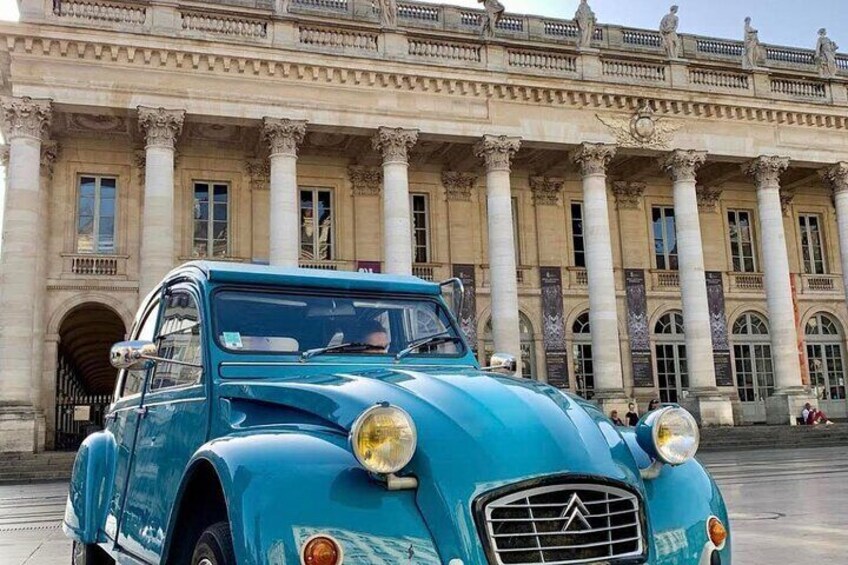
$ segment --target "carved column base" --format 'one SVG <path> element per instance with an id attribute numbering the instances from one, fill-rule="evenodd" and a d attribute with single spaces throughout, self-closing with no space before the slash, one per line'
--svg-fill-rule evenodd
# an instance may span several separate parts
<path id="1" fill-rule="evenodd" d="M 768 425 L 797 425 L 797 418 L 800 417 L 806 403 L 810 403 L 813 407 L 818 407 L 817 399 L 814 394 L 802 387 L 794 387 L 790 389 L 779 390 L 773 395 L 766 399 L 766 420 Z"/>
<path id="2" fill-rule="evenodd" d="M 43 434 L 43 425 L 39 427 L 35 411 L 32 406 L 18 405 L 0 405 L 0 453 L 20 452 L 29 453 L 35 453 L 40 442 L 36 439 Z"/>
<path id="3" fill-rule="evenodd" d="M 718 389 L 712 390 L 705 389 L 698 391 L 691 391 L 688 397 L 680 400 L 679 404 L 693 415 L 701 427 L 730 426 L 735 425 L 733 406 L 729 396 L 718 391 Z"/>

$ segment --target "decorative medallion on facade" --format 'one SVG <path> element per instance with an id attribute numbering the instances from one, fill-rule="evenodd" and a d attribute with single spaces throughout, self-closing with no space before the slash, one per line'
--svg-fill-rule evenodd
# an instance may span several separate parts
<path id="1" fill-rule="evenodd" d="M 614 181 L 611 189 L 616 201 L 616 205 L 617 209 L 638 209 L 646 188 L 646 183 L 634 181 Z"/>
<path id="2" fill-rule="evenodd" d="M 611 144 L 583 143 L 572 155 L 572 160 L 580 166 L 582 176 L 599 175 L 605 175 L 607 166 L 615 155 L 616 147 Z"/>
<path id="3" fill-rule="evenodd" d="M 0 108 L 2 112 L 3 129 L 7 142 L 17 137 L 26 137 L 40 139 L 45 135 L 50 126 L 52 118 L 52 102 L 48 100 L 35 100 L 29 97 L 3 97 L 0 101 Z"/>
<path id="4" fill-rule="evenodd" d="M 560 178 L 555 178 L 543 176 L 531 176 L 529 181 L 533 196 L 534 205 L 555 206 L 559 204 L 559 198 L 563 190 L 564 180 Z"/>
<path id="5" fill-rule="evenodd" d="M 263 136 L 269 146 L 271 155 L 275 155 L 279 154 L 293 156 L 297 157 L 297 151 L 306 134 L 307 121 L 301 120 L 280 119 L 265 117 L 263 120 Z"/>
<path id="6" fill-rule="evenodd" d="M 518 151 L 521 145 L 521 138 L 516 137 L 489 135 L 484 135 L 482 139 L 474 145 L 474 155 L 483 160 L 488 171 L 509 171 L 511 167 L 511 161 L 513 157 Z"/>
<path id="7" fill-rule="evenodd" d="M 102 114 L 98 115 L 86 114 L 65 114 L 65 125 L 68 131 L 83 133 L 95 133 L 98 135 L 108 134 L 119 135 L 128 135 L 130 132 L 129 124 L 126 118 L 120 116 L 106 115 Z"/>
<path id="8" fill-rule="evenodd" d="M 245 170 L 249 176 L 251 189 L 257 191 L 265 191 L 270 189 L 270 161 L 267 159 L 250 159 L 245 162 Z"/>
<path id="9" fill-rule="evenodd" d="M 171 149 L 175 147 L 176 141 L 182 132 L 186 112 L 182 110 L 168 110 L 164 108 L 151 108 L 138 106 L 139 130 L 145 135 L 147 147 L 162 147 Z"/>
<path id="10" fill-rule="evenodd" d="M 616 142 L 619 146 L 656 149 L 668 149 L 674 134 L 679 130 L 682 124 L 676 124 L 665 118 L 656 117 L 653 109 L 649 103 L 643 103 L 630 119 L 596 115 L 597 119 L 607 126 L 616 138 Z"/>
<path id="11" fill-rule="evenodd" d="M 697 199 L 699 210 L 706 212 L 714 212 L 718 211 L 718 203 L 723 190 L 719 187 L 714 187 L 703 185 L 697 185 L 696 188 Z"/>
<path id="12" fill-rule="evenodd" d="M 380 127 L 377 133 L 372 140 L 373 148 L 383 156 L 383 163 L 399 163 L 408 164 L 409 156 L 409 150 L 418 142 L 418 130 L 412 129 Z"/>
<path id="13" fill-rule="evenodd" d="M 442 171 L 442 183 L 444 187 L 447 201 L 461 201 L 470 202 L 473 189 L 477 183 L 478 177 L 473 174 L 450 171 Z"/>
<path id="14" fill-rule="evenodd" d="M 351 183 L 353 195 L 358 196 L 379 196 L 383 180 L 383 173 L 382 169 L 377 167 L 357 166 L 349 166 L 348 171 L 349 179 Z"/>
<path id="15" fill-rule="evenodd" d="M 705 151 L 685 150 L 676 150 L 658 160 L 660 167 L 665 170 L 674 182 L 683 181 L 695 181 L 697 171 L 705 161 L 707 155 Z"/>

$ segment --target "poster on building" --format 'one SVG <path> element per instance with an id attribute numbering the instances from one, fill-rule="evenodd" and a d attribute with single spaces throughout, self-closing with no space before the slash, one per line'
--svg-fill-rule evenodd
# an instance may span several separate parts
<path id="1" fill-rule="evenodd" d="M 626 269 L 625 274 L 627 305 L 627 318 L 634 387 L 653 387 L 654 385 L 647 311 L 647 301 L 644 271 L 639 269 Z"/>
<path id="2" fill-rule="evenodd" d="M 725 306 L 723 276 L 721 272 L 709 272 L 705 273 L 713 350 L 716 381 L 717 386 L 734 386 L 731 368 L 731 360 Z"/>
<path id="3" fill-rule="evenodd" d="M 381 273 L 381 262 L 377 261 L 357 261 L 357 272 L 362 273 Z"/>
<path id="4" fill-rule="evenodd" d="M 464 289 L 464 294 L 462 310 L 459 321 L 466 338 L 474 351 L 478 350 L 477 329 L 476 300 L 476 278 L 474 265 L 456 264 L 453 267 L 453 277 L 457 278 L 463 283 Z"/>
<path id="5" fill-rule="evenodd" d="M 559 388 L 568 388 L 568 377 L 562 285 L 562 271 L 560 267 L 540 267 L 540 273 L 542 300 L 543 330 L 543 342 L 546 360 L 548 383 Z"/>

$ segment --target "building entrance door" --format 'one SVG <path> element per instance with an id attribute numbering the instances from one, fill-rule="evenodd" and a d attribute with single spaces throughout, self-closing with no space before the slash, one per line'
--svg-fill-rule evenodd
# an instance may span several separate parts
<path id="1" fill-rule="evenodd" d="M 811 385 L 818 400 L 820 409 L 831 418 L 848 418 L 848 405 L 846 405 L 846 393 L 845 372 L 842 341 L 842 332 L 836 321 L 826 314 L 817 314 L 808 321 L 805 329 L 808 363 Z"/>
<path id="2" fill-rule="evenodd" d="M 754 312 L 747 312 L 738 317 L 733 326 L 734 371 L 738 393 L 743 413 L 743 422 L 748 423 L 766 423 L 766 399 L 774 393 L 774 374 L 768 325 L 764 317 Z"/>

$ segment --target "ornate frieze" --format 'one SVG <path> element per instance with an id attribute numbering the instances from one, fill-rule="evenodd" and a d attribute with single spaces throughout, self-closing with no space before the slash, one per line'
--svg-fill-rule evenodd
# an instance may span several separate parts
<path id="1" fill-rule="evenodd" d="M 616 181 L 612 183 L 612 192 L 615 198 L 617 209 L 638 209 L 646 188 L 646 183 L 634 181 Z"/>
<path id="2" fill-rule="evenodd" d="M 609 128 L 611 132 L 616 138 L 616 143 L 622 147 L 647 148 L 661 150 L 669 148 L 674 134 L 680 128 L 682 124 L 672 122 L 665 118 L 657 117 L 651 105 L 645 101 L 630 118 L 620 118 L 608 116 L 603 116 L 596 114 L 596 118 Z"/>
<path id="3" fill-rule="evenodd" d="M 147 147 L 160 147 L 174 149 L 176 142 L 182 131 L 186 114 L 185 110 L 170 110 L 163 108 L 151 108 L 139 106 L 138 111 L 139 126 L 140 130 L 145 136 Z"/>
<path id="4" fill-rule="evenodd" d="M 303 120 L 294 120 L 265 117 L 263 120 L 263 136 L 269 146 L 271 156 L 279 154 L 293 156 L 297 156 L 298 147 L 302 143 L 306 133 L 307 122 Z"/>
<path id="5" fill-rule="evenodd" d="M 442 171 L 442 181 L 445 191 L 446 200 L 451 201 L 461 201 L 470 202 L 473 189 L 477 183 L 478 177 L 473 174 L 450 171 Z"/>
<path id="6" fill-rule="evenodd" d="M 49 179 L 52 179 L 54 171 L 54 166 L 59 154 L 59 145 L 57 141 L 53 140 L 47 140 L 42 143 L 41 150 L 41 175 Z"/>
<path id="7" fill-rule="evenodd" d="M 788 168 L 790 160 L 788 157 L 772 156 L 761 156 L 743 165 L 743 171 L 747 174 L 754 178 L 758 189 L 767 188 L 775 188 L 779 187 L 780 179 L 781 174 Z"/>
<path id="8" fill-rule="evenodd" d="M 391 163 L 399 163 L 408 164 L 409 156 L 409 150 L 418 142 L 418 130 L 400 128 L 380 127 L 375 135 L 372 139 L 373 148 L 382 155 L 384 164 Z"/>
<path id="9" fill-rule="evenodd" d="M 29 97 L 1 97 L 0 102 L 2 113 L 3 128 L 7 142 L 17 137 L 28 137 L 40 140 L 44 137 L 50 126 L 52 119 L 52 102 L 48 100 L 35 100 Z"/>
<path id="10" fill-rule="evenodd" d="M 572 160 L 579 165 L 582 176 L 601 175 L 605 175 L 607 167 L 615 154 L 616 146 L 611 144 L 593 143 L 583 143 L 572 155 Z"/>
<path id="11" fill-rule="evenodd" d="M 683 181 L 696 181 L 696 172 L 705 161 L 707 155 L 706 151 L 686 150 L 675 150 L 660 159 L 659 163 L 661 168 L 666 171 L 674 182 Z"/>
<path id="12" fill-rule="evenodd" d="M 559 197 L 562 192 L 564 183 L 564 179 L 542 176 L 531 176 L 529 180 L 533 196 L 533 201 L 535 205 L 556 206 L 559 202 Z"/>
<path id="13" fill-rule="evenodd" d="M 521 144 L 521 138 L 516 137 L 488 135 L 484 135 L 482 139 L 475 144 L 474 149 L 474 155 L 483 160 L 488 171 L 509 171 L 511 167 L 511 160 L 520 148 Z"/>
<path id="14" fill-rule="evenodd" d="M 250 180 L 250 186 L 252 190 L 269 190 L 270 186 L 270 161 L 267 159 L 250 159 L 245 162 L 245 168 Z"/>
<path id="15" fill-rule="evenodd" d="M 843 161 L 825 169 L 820 172 L 822 178 L 831 189 L 834 195 L 840 193 L 848 192 L 848 162 Z"/>
<path id="16" fill-rule="evenodd" d="M 723 191 L 720 187 L 716 187 L 703 185 L 696 185 L 696 191 L 699 210 L 706 212 L 714 212 L 718 211 L 718 202 Z"/>
<path id="17" fill-rule="evenodd" d="M 356 166 L 350 166 L 348 169 L 348 174 L 352 187 L 353 196 L 380 196 L 383 179 L 383 173 L 382 169 L 378 167 Z"/>

